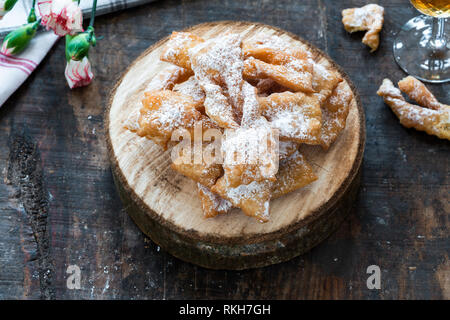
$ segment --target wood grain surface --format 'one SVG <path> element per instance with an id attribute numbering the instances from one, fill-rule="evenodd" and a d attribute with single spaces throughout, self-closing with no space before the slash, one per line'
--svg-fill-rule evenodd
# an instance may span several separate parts
<path id="1" fill-rule="evenodd" d="M 450 299 L 449 228 L 449 143 L 399 125 L 396 117 L 375 93 L 384 76 L 396 81 L 405 76 L 392 59 L 392 45 L 395 34 L 406 21 L 418 14 L 407 0 L 376 1 L 387 9 L 380 48 L 372 55 L 361 42 L 362 34 L 348 35 L 342 27 L 340 12 L 343 8 L 363 5 L 368 1 L 296 0 L 264 1 L 199 0 L 185 1 L 166 0 L 96 19 L 96 33 L 105 37 L 90 54 L 96 79 L 89 87 L 70 91 L 64 80 L 64 42 L 59 42 L 25 83 L 0 110 L 0 169 L 3 179 L 0 188 L 0 298 L 29 299 L 61 299 L 84 298 L 107 299 L 241 298 L 342 299 Z M 323 50 L 347 72 L 359 91 L 366 115 L 367 138 L 361 180 L 362 186 L 351 215 L 334 235 L 305 255 L 279 265 L 247 271 L 212 271 L 183 262 L 169 255 L 145 237 L 126 214 L 118 197 L 111 176 L 104 133 L 103 114 L 112 87 L 126 67 L 145 49 L 174 30 L 205 22 L 217 20 L 248 20 L 273 25 L 299 35 Z M 81 270 L 81 290 L 69 290 L 66 286 L 68 265 L 78 265 Z M 367 267 L 375 264 L 381 268 L 381 290 L 367 289 Z M 450 84 L 428 86 L 446 104 L 450 101 Z"/>

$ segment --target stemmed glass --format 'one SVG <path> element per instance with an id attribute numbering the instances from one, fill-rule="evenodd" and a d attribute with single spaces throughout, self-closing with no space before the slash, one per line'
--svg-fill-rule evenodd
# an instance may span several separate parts
<path id="1" fill-rule="evenodd" d="M 450 34 L 449 25 L 445 18 L 450 17 L 450 0 L 410 0 L 414 7 L 424 14 L 408 21 L 402 28 L 398 34 L 393 47 L 395 60 L 402 69 L 407 73 L 423 81 L 435 83 L 440 83 L 450 81 L 450 41 L 448 37 Z"/>

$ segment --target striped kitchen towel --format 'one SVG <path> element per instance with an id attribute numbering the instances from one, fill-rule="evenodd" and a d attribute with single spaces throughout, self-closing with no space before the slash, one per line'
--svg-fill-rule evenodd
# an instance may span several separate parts
<path id="1" fill-rule="evenodd" d="M 8 56 L 0 53 L 0 108 L 9 97 L 27 78 L 39 64 L 54 44 L 60 38 L 51 31 L 40 31 L 35 36 L 28 47 L 20 54 L 13 56 Z M 19 0 L 12 10 L 6 14 L 0 22 L 0 39 L 2 40 L 7 33 L 25 23 L 32 4 L 32 0 Z M 96 16 L 132 7 L 155 1 L 156 0 L 98 0 L 97 5 Z M 89 17 L 92 3 L 92 0 L 81 0 L 80 3 L 85 19 Z M 39 11 L 36 7 L 36 12 L 38 15 Z"/>

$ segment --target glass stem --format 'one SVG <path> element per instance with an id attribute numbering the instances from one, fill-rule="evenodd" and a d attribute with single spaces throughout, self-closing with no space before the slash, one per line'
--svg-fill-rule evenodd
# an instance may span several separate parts
<path id="1" fill-rule="evenodd" d="M 429 42 L 429 46 L 431 50 L 431 55 L 436 57 L 444 52 L 445 52 L 446 48 L 447 42 L 444 35 L 444 27 L 445 19 L 443 18 L 433 18 L 432 34 L 431 38 Z"/>

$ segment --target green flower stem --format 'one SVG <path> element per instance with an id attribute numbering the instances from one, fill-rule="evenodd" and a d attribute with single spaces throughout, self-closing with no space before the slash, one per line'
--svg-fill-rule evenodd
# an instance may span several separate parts
<path id="1" fill-rule="evenodd" d="M 89 26 L 86 31 L 88 34 L 88 36 L 87 41 L 93 46 L 97 45 L 96 44 L 96 38 L 94 33 L 94 29 L 93 26 Z"/>
<path id="2" fill-rule="evenodd" d="M 93 0 L 93 4 L 91 14 L 91 18 L 90 23 L 88 27 L 84 32 L 74 35 L 66 35 L 66 45 L 65 52 L 67 61 L 73 60 L 76 61 L 81 61 L 85 57 L 87 57 L 89 52 L 90 46 L 96 46 L 96 39 L 93 26 L 94 24 L 97 2 L 97 0 Z"/>
<path id="3" fill-rule="evenodd" d="M 89 26 L 92 27 L 94 26 L 95 16 L 96 12 L 97 0 L 93 0 L 93 4 L 91 13 L 91 17 Z"/>
<path id="4" fill-rule="evenodd" d="M 29 15 L 28 16 L 27 20 L 29 24 L 30 23 L 35 22 L 37 19 L 35 11 L 35 6 L 36 0 L 33 0 Z"/>

